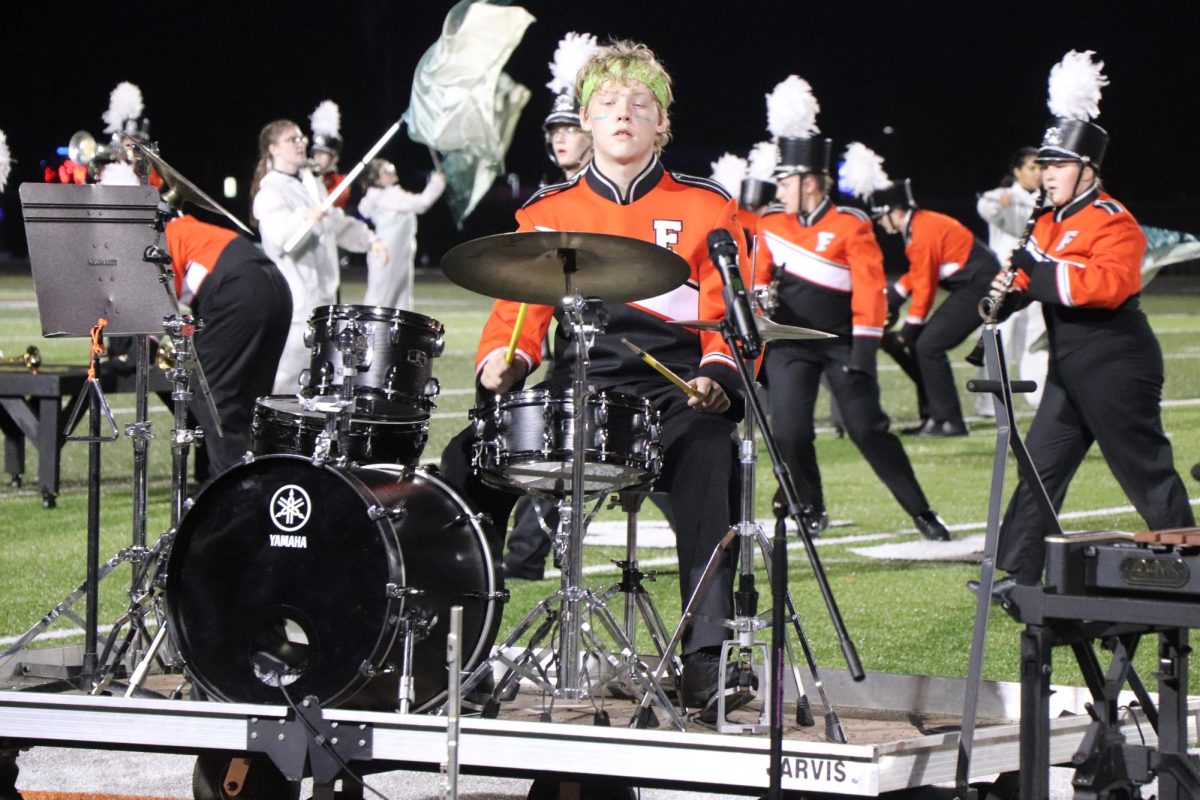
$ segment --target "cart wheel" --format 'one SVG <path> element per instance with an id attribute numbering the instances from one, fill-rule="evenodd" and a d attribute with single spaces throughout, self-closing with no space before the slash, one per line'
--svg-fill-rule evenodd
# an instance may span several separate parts
<path id="1" fill-rule="evenodd" d="M 193 800 L 270 800 L 299 800 L 300 782 L 290 783 L 266 756 L 245 756 L 233 758 L 223 753 L 198 755 L 193 774 Z M 232 786 L 226 787 L 226 779 L 232 774 L 241 777 L 242 783 L 240 787 Z M 246 768 L 242 771 L 235 761 L 243 762 Z"/>
<path id="2" fill-rule="evenodd" d="M 630 785 L 618 781 L 591 780 L 580 782 L 560 781 L 548 779 L 537 779 L 532 782 L 526 800 L 565 800 L 565 798 L 578 798 L 578 800 L 635 800 L 636 794 Z"/>
<path id="3" fill-rule="evenodd" d="M 9 475 L 11 488 L 16 489 L 20 489 L 22 485 L 22 475 L 18 473 L 13 473 Z"/>
<path id="4" fill-rule="evenodd" d="M 43 491 L 42 495 L 42 507 L 48 509 L 52 509 L 56 507 L 56 494 L 48 491 Z"/>
<path id="5" fill-rule="evenodd" d="M 980 800 L 1018 800 L 1018 790 L 1019 782 L 1017 772 L 1000 774 L 995 781 L 989 784 L 983 784 L 978 787 Z"/>

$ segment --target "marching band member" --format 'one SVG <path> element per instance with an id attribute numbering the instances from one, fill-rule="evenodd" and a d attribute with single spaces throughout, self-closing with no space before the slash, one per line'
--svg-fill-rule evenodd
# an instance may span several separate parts
<path id="1" fill-rule="evenodd" d="M 342 145 L 340 134 L 340 109 L 332 100 L 323 100 L 309 117 L 312 133 L 311 156 L 312 166 L 315 173 L 330 194 L 346 177 L 337 171 Z M 340 195 L 334 202 L 335 207 L 345 210 L 349 199 L 349 191 Z"/>
<path id="2" fill-rule="evenodd" d="M 1183 482 L 1175 469 L 1171 444 L 1163 429 L 1160 406 L 1164 372 L 1161 348 L 1140 306 L 1141 264 L 1147 240 L 1130 212 L 1102 189 L 1099 171 L 1110 135 L 1090 119 L 1098 115 L 1103 63 L 1091 62 L 1092 52 L 1069 52 L 1050 73 L 1049 109 L 1056 118 L 1046 130 L 1037 154 L 1049 207 L 1041 209 L 1026 248 L 1012 254 L 1014 296 L 1041 301 L 1049 335 L 1050 367 L 1043 396 L 1024 442 L 1055 510 L 1061 509 L 1070 481 L 1095 442 L 1120 486 L 1151 530 L 1195 526 L 1194 517 Z M 997 565 L 1011 574 L 996 583 L 995 591 L 1002 594 L 1011 584 L 1037 584 L 1041 579 L 1045 556 L 1045 527 L 1028 485 L 1022 479 L 1014 493 L 1001 527 Z M 1000 273 L 994 285 L 998 293 L 1007 287 L 1006 275 Z"/>
<path id="3" fill-rule="evenodd" d="M 347 216 L 337 207 L 323 213 L 319 206 L 328 193 L 307 168 L 306 138 L 294 121 L 280 119 L 267 124 L 259 133 L 259 160 L 250 190 L 254 217 L 259 227 L 264 250 L 285 277 L 292 297 L 292 319 L 286 344 L 274 380 L 272 394 L 293 394 L 300 388 L 300 373 L 309 363 L 309 350 L 304 343 L 304 333 L 313 308 L 336 304 L 339 284 L 337 246 L 356 252 L 370 251 L 373 257 L 387 261 L 387 249 L 362 221 Z M 315 225 L 290 254 L 283 252 L 284 244 L 307 221 Z"/>
<path id="4" fill-rule="evenodd" d="M 417 215 L 425 213 L 440 197 L 446 186 L 444 173 L 436 171 L 431 174 L 423 191 L 419 194 L 407 192 L 399 185 L 395 166 L 389 161 L 377 158 L 372 160 L 364 171 L 365 194 L 358 206 L 359 214 L 369 220 L 388 251 L 388 262 L 381 267 L 374 258 L 368 259 L 367 283 L 363 304 L 408 310 L 413 308 L 414 257 L 416 253 Z"/>
<path id="5" fill-rule="evenodd" d="M 947 215 L 919 208 L 913 198 L 910 181 L 906 178 L 879 189 L 871 197 L 871 215 L 888 234 L 903 236 L 909 269 L 888 289 L 888 311 L 896 312 L 910 299 L 900 336 L 907 348 L 914 353 L 925 395 L 928 416 L 914 433 L 922 437 L 966 436 L 968 431 L 947 353 L 982 325 L 977 308 L 999 266 L 996 256 L 963 225 Z M 950 294 L 935 311 L 933 306 L 939 286 Z"/>
<path id="6" fill-rule="evenodd" d="M 598 52 L 579 73 L 576 88 L 580 103 L 581 127 L 593 137 L 594 157 L 587 167 L 570 182 L 546 187 L 516 212 L 520 231 L 549 230 L 609 233 L 639 239 L 672 249 L 691 265 L 691 279 L 663 296 L 626 304 L 604 304 L 608 326 L 590 348 L 589 382 L 599 388 L 648 398 L 660 412 L 663 471 L 657 486 L 669 494 L 675 515 L 682 601 L 688 600 L 711 553 L 730 527 L 736 508 L 735 420 L 742 411 L 738 377 L 728 349 L 717 333 L 683 329 L 666 323 L 671 319 L 723 317 L 722 279 L 708 256 L 707 235 L 720 227 L 742 242 L 735 201 L 709 180 L 667 172 L 658 157 L 670 134 L 671 79 L 647 46 L 616 41 Z M 706 620 L 727 619 L 732 615 L 732 572 L 728 551 L 683 640 L 682 700 L 714 716 L 722 670 L 718 653 L 728 631 Z M 477 378 L 482 390 L 500 394 L 516 388 L 541 361 L 542 340 L 561 307 L 530 305 L 512 363 L 504 359 L 520 304 L 498 300 L 485 326 L 477 357 Z M 501 532 L 516 496 L 483 488 L 468 466 L 472 430 L 468 429 L 450 443 L 443 455 L 443 473 L 450 482 L 470 487 L 467 494 L 489 512 Z M 656 357 L 679 372 L 696 393 L 690 398 L 622 345 L 622 336 L 652 348 Z M 559 386 L 570 386 L 576 354 L 561 323 L 554 338 L 554 363 L 548 381 Z M 735 706 L 750 698 L 740 691 L 729 698 Z"/>
<path id="7" fill-rule="evenodd" d="M 256 399 L 271 393 L 275 374 L 288 334 L 292 310 L 287 283 L 277 267 L 254 245 L 231 230 L 202 222 L 189 214 L 173 218 L 165 227 L 166 244 L 172 260 L 177 299 L 191 308 L 194 316 L 204 322 L 193 343 L 224 432 L 219 437 L 208 407 L 196 390 L 191 409 L 206 432 L 203 442 L 210 478 L 237 464 L 250 447 L 250 431 Z"/>
<path id="8" fill-rule="evenodd" d="M 838 340 L 781 340 L 768 343 L 765 359 L 771 422 L 781 451 L 795 480 L 799 497 L 819 514 L 814 526 L 818 533 L 828 522 L 815 445 L 814 412 L 821 376 L 826 377 L 849 436 L 925 538 L 942 541 L 951 538 L 942 520 L 932 511 L 899 439 L 889 431 L 890 421 L 882 409 L 876 373 L 876 355 L 886 315 L 885 279 L 882 254 L 867 216 L 857 209 L 834 205 L 829 195 L 831 140 L 816 135 L 818 105 L 807 82 L 793 74 L 767 96 L 769 125 L 779 151 L 775 174 L 781 203 L 770 206 L 759 222 L 759 245 L 755 263 L 756 285 L 778 280 L 778 308 L 772 318 L 777 322 L 838 333 Z"/>

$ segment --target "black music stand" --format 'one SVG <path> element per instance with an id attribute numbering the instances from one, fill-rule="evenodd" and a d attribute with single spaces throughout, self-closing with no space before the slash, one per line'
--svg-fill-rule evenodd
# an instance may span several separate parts
<path id="1" fill-rule="evenodd" d="M 144 412 L 148 364 L 147 335 L 163 331 L 163 318 L 177 313 L 169 260 L 158 245 L 162 232 L 158 226 L 160 200 L 157 188 L 146 186 L 63 185 L 26 183 L 19 190 L 43 335 L 47 337 L 90 337 L 101 319 L 107 321 L 101 330 L 112 335 L 138 335 L 138 423 L 126 430 L 135 440 L 135 456 L 142 455 L 149 435 Z M 71 415 L 74 428 L 85 393 L 89 402 L 89 435 L 66 438 L 89 443 L 89 478 L 85 642 L 81 683 L 87 687 L 96 672 L 99 559 L 100 444 L 118 438 L 115 424 L 94 372 Z M 135 510 L 135 536 L 137 540 L 139 510 L 143 535 L 134 548 L 144 544 L 144 491 L 142 508 Z M 113 435 L 100 434 L 101 411 L 106 415 Z M 99 355 L 91 352 L 88 363 L 95 368 Z M 37 625 L 21 641 L 36 635 Z M 134 482 L 144 488 L 144 474 Z"/>

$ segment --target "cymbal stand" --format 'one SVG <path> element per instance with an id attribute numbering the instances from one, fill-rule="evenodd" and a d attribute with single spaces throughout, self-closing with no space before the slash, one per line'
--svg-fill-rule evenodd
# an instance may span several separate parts
<path id="1" fill-rule="evenodd" d="M 653 713 L 648 706 L 655 701 L 678 730 L 685 727 L 662 687 L 660 678 L 652 677 L 650 669 L 636 657 L 636 649 L 599 596 L 582 587 L 583 541 L 586 524 L 599 508 L 607 492 L 602 492 L 591 514 L 584 516 L 588 386 L 587 381 L 588 353 L 596 334 L 603 332 L 603 324 L 592 312 L 598 301 L 586 298 L 572 286 L 576 252 L 570 248 L 560 248 L 557 255 L 562 260 L 566 289 L 562 303 L 567 325 L 575 346 L 575 367 L 573 385 L 573 451 L 570 499 L 559 499 L 560 522 L 555 544 L 562 556 L 561 589 L 539 602 L 492 657 L 479 666 L 461 687 L 465 694 L 478 684 L 498 660 L 509 668 L 493 693 L 493 707 L 484 712 L 494 714 L 496 701 L 515 680 L 523 676 L 542 686 L 552 698 L 582 699 L 590 695 L 583 663 L 591 655 L 612 666 L 620 661 L 601 642 L 598 627 L 613 639 L 643 697 L 641 709 L 634 722 L 649 726 Z M 548 638 L 553 642 L 557 633 L 557 685 L 550 684 L 540 667 L 547 654 L 542 645 Z M 538 618 L 543 618 L 526 648 L 514 661 L 503 652 L 525 635 Z"/>
<path id="2" fill-rule="evenodd" d="M 163 319 L 164 331 L 169 338 L 173 355 L 168 361 L 166 375 L 173 385 L 172 394 L 174 421 L 171 440 L 172 452 L 172 487 L 171 528 L 161 536 L 152 548 L 139 555 L 136 550 L 130 555 L 134 565 L 134 587 L 130 594 L 130 603 L 124 615 L 115 622 L 105 645 L 104 668 L 93 692 L 103 691 L 115 676 L 115 670 L 135 641 L 149 643 L 138 655 L 137 664 L 129 680 L 125 696 L 130 697 L 140 688 L 169 634 L 160 591 L 162 575 L 174 536 L 187 505 L 187 462 L 191 446 L 203 439 L 205 431 L 188 426 L 188 406 L 193 397 L 192 376 L 196 377 L 200 394 L 206 402 L 217 436 L 223 436 L 223 429 L 193 341 L 194 334 L 203 329 L 203 322 L 188 315 L 179 316 L 172 314 Z M 167 668 L 180 664 L 182 660 L 174 651 L 161 660 Z M 152 611 L 157 623 L 154 635 L 150 636 L 146 618 L 148 610 Z M 128 630 L 120 644 L 115 645 L 120 632 L 128 624 Z"/>

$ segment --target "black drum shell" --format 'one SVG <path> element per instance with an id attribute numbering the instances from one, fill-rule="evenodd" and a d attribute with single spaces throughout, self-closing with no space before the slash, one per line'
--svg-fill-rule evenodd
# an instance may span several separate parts
<path id="1" fill-rule="evenodd" d="M 353 412 L 356 416 L 407 419 L 426 415 L 433 406 L 438 384 L 433 378 L 433 359 L 441 355 L 444 344 L 444 326 L 435 319 L 413 312 L 378 306 L 335 305 L 314 308 L 309 320 L 306 340 L 310 348 L 310 366 L 302 376 L 302 392 L 305 396 L 336 395 L 343 390 L 343 354 L 336 346 L 337 335 L 349 324 L 354 324 L 367 339 L 367 364 L 358 367 L 352 381 L 355 404 Z"/>
<path id="2" fill-rule="evenodd" d="M 258 398 L 251 426 L 251 450 L 255 455 L 292 454 L 309 456 L 313 454 L 319 434 L 325 429 L 326 417 L 322 412 L 305 410 L 294 394 Z M 348 452 L 343 454 L 335 450 L 333 456 L 345 455 L 347 461 L 360 465 L 382 463 L 413 466 L 418 464 L 429 435 L 428 414 L 410 419 L 398 419 L 350 417 Z"/>
<path id="3" fill-rule="evenodd" d="M 475 666 L 488 656 L 501 618 L 496 599 L 501 583 L 476 514 L 437 477 L 420 469 L 315 467 L 307 458 L 277 454 L 229 469 L 206 487 L 181 521 L 169 554 L 166 587 L 168 618 L 174 638 L 197 685 L 215 698 L 232 702 L 280 703 L 283 695 L 255 677 L 251 659 L 260 650 L 305 667 L 297 680 L 286 688 L 294 699 L 314 694 L 322 706 L 395 710 L 402 656 L 401 613 L 419 610 L 435 622 L 414 649 L 414 712 L 437 706 L 446 694 L 445 646 L 451 605 L 463 605 L 463 668 Z M 302 488 L 311 502 L 307 523 L 293 531 L 282 531 L 271 522 L 275 493 Z M 307 643 L 298 645 L 280 632 L 282 619 L 299 626 Z M 389 592 L 389 584 L 422 592 L 415 598 Z M 298 538 L 283 541 L 293 546 L 272 546 L 271 534 Z M 404 510 L 374 519 L 372 509 Z"/>
<path id="4" fill-rule="evenodd" d="M 574 449 L 574 393 L 571 389 L 543 388 L 508 393 L 470 411 L 476 434 L 474 461 L 481 480 L 495 487 L 557 495 L 568 493 Z M 592 492 L 642 486 L 654 481 L 661 469 L 658 412 L 648 400 L 619 392 L 605 391 L 590 394 L 585 412 L 585 491 Z M 519 474 L 519 470 L 546 470 L 546 477 Z"/>

